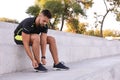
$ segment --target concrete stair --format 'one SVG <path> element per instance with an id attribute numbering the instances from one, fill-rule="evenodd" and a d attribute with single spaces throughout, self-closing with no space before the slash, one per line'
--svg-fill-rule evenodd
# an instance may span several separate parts
<path id="1" fill-rule="evenodd" d="M 49 71 L 44 73 L 42 72 L 35 72 L 32 68 L 24 70 L 17 72 L 1 75 L 0 76 L 0 80 L 120 80 L 120 75 L 119 77 L 120 71 L 120 55 L 115 55 L 117 56 L 111 56 L 102 58 L 90 59 L 77 62 L 71 63 L 67 63 L 66 66 L 67 64 L 70 68 L 70 70 L 66 71 L 54 71 L 52 68 L 52 66 L 46 66 L 49 70 Z"/>
<path id="2" fill-rule="evenodd" d="M 49 30 L 48 34 L 53 36 L 55 37 L 57 42 L 58 48 L 59 57 L 60 61 L 64 61 L 71 69 L 67 71 L 53 71 L 52 65 L 53 63 L 53 59 L 52 61 L 51 55 L 48 48 L 50 47 L 48 45 L 47 48 L 47 56 L 46 54 L 47 59 L 47 63 L 46 67 L 50 70 L 46 73 L 45 73 L 37 72 L 39 73 L 34 72 L 33 67 L 32 69 L 31 63 L 24 50 L 23 46 L 17 45 L 14 42 L 13 33 L 15 29 L 18 24 L 14 24 L 2 22 L 0 22 L 0 68 L 0 80 L 57 80 L 55 79 L 60 80 L 120 80 L 120 76 L 119 78 L 120 72 L 120 41 L 116 40 L 109 41 L 103 38 L 101 38 L 89 36 L 84 35 L 67 33 L 58 31 L 50 30 Z"/>

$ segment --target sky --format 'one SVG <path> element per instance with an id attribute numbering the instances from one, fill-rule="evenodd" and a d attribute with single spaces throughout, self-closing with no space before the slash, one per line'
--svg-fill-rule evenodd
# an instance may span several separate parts
<path id="1" fill-rule="evenodd" d="M 87 12 L 88 17 L 87 22 L 89 22 L 90 25 L 88 26 L 94 27 L 93 23 L 95 20 L 94 16 L 94 12 L 96 12 L 100 15 L 104 15 L 106 12 L 105 6 L 103 0 L 94 0 L 94 4 L 93 4 L 92 8 L 90 8 Z M 117 23 L 115 14 L 111 13 L 109 13 L 106 17 L 104 22 L 103 29 L 108 29 L 115 30 L 119 30 L 120 32 L 120 22 L 118 22 Z"/>
<path id="2" fill-rule="evenodd" d="M 29 17 L 28 14 L 25 13 L 29 6 L 34 5 L 34 1 L 36 0 L 1 0 L 0 3 L 0 11 L 1 9 L 0 13 L 0 17 L 4 17 L 12 19 L 15 19 L 20 22 L 25 18 Z M 90 28 L 95 26 L 93 24 L 95 20 L 93 17 L 94 12 L 96 12 L 101 15 L 105 14 L 105 7 L 103 1 L 104 0 L 94 0 L 94 2 L 93 7 L 88 10 L 87 13 L 88 17 L 86 22 L 89 22 L 90 26 L 89 24 Z M 120 22 L 117 22 L 115 19 L 115 15 L 110 13 L 107 17 L 104 24 L 103 29 L 109 29 L 120 30 Z"/>
<path id="3" fill-rule="evenodd" d="M 28 14 L 25 13 L 29 6 L 34 5 L 34 1 L 36 0 L 0 0 L 0 11 L 1 9 L 0 13 L 0 17 L 4 17 L 12 19 L 16 19 L 17 21 L 21 21 L 25 18 L 28 17 Z"/>

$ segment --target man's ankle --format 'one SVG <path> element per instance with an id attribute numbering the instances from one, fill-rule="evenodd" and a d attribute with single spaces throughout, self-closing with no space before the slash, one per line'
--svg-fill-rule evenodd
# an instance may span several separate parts
<path id="1" fill-rule="evenodd" d="M 56 65 L 60 63 L 61 62 L 55 62 L 54 65 Z"/>

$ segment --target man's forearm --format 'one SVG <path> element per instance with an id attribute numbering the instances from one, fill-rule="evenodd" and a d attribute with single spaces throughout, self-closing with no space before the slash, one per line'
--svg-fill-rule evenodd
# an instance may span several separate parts
<path id="1" fill-rule="evenodd" d="M 26 44 L 24 44 L 24 47 L 27 54 L 31 60 L 31 61 L 35 60 L 30 49 L 30 46 Z"/>
<path id="2" fill-rule="evenodd" d="M 22 38 L 25 50 L 27 54 L 31 60 L 32 62 L 34 59 L 34 58 L 30 49 L 29 42 L 30 44 L 30 34 L 25 34 L 27 33 L 22 32 Z"/>

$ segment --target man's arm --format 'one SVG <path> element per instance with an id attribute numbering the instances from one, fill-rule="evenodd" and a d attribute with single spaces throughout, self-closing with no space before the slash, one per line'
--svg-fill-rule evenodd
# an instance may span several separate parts
<path id="1" fill-rule="evenodd" d="M 36 63 L 36 59 L 35 61 L 33 54 L 32 56 L 32 51 L 30 49 L 30 44 L 29 46 L 30 42 L 30 34 L 25 34 L 27 33 L 22 32 L 22 38 L 25 50 L 30 59 L 31 59 L 33 67 L 37 67 L 38 65 Z"/>

